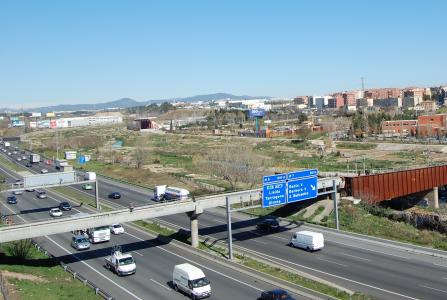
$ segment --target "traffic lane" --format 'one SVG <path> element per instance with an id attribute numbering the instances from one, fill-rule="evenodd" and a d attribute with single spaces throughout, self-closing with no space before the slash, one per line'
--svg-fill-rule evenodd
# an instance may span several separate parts
<path id="1" fill-rule="evenodd" d="M 397 291 L 407 291 L 408 277 L 412 277 L 411 280 L 416 290 L 411 291 L 411 294 L 427 296 L 427 290 L 422 295 L 417 289 L 421 282 L 429 283 L 436 282 L 436 276 L 427 280 L 427 270 L 418 269 L 423 276 L 414 276 L 410 274 L 415 266 L 405 268 L 405 272 L 396 272 L 394 268 L 399 268 L 399 263 L 394 262 L 392 258 L 384 257 L 385 261 L 380 263 L 377 268 L 378 261 L 373 259 L 362 260 L 360 256 L 348 247 L 341 249 L 335 247 L 331 250 L 331 243 L 326 243 L 324 251 L 311 253 L 287 246 L 291 233 L 285 232 L 264 235 L 253 227 L 241 227 L 235 230 L 233 236 L 234 243 L 254 251 L 259 254 L 268 254 L 275 262 L 283 264 L 287 267 L 295 267 L 299 269 L 308 268 L 306 272 L 349 288 L 382 298 L 394 297 L 399 298 L 403 296 L 381 291 L 381 288 L 401 294 Z M 216 215 L 209 215 L 205 213 L 199 217 L 199 227 L 209 227 L 201 230 L 202 234 L 214 226 L 220 229 L 210 235 L 224 242 L 227 238 L 226 226 L 221 219 L 220 225 L 216 225 Z M 164 220 L 173 223 L 181 224 L 181 227 L 186 228 L 189 221 L 184 215 L 176 215 Z M 395 285 L 393 272 L 401 280 Z M 345 253 L 348 255 L 335 257 L 332 253 Z M 369 283 L 375 284 L 368 288 Z M 362 284 L 362 279 L 366 284 Z"/>
<path id="2" fill-rule="evenodd" d="M 212 282 L 213 297 L 220 299 L 226 298 L 233 299 L 256 299 L 260 294 L 261 290 L 275 288 L 267 284 L 257 282 L 248 276 L 243 275 L 238 272 L 194 255 L 183 251 L 174 246 L 162 243 L 154 239 L 149 239 L 145 234 L 126 226 L 127 234 L 112 237 L 112 241 L 113 245 L 121 245 L 124 252 L 131 252 L 137 261 L 137 273 L 132 276 L 120 278 L 110 272 L 112 279 L 136 294 L 152 294 L 152 291 L 147 291 L 147 285 L 155 284 L 155 288 L 161 288 L 169 293 L 169 297 L 162 297 L 165 299 L 183 299 L 182 295 L 178 293 L 171 294 L 170 282 L 172 279 L 172 272 L 174 265 L 186 262 L 189 262 L 201 268 Z M 110 253 L 110 242 L 108 243 L 96 244 L 92 246 L 92 250 L 75 253 L 78 258 L 92 266 L 98 270 L 103 268 L 103 258 Z M 69 244 L 69 239 L 57 234 L 58 244 Z M 65 256 L 60 258 L 70 264 L 78 262 L 70 256 Z M 135 281 L 140 283 L 136 288 Z"/>
<path id="3" fill-rule="evenodd" d="M 40 243 L 44 248 L 57 257 L 75 271 L 108 293 L 115 299 L 181 299 L 166 289 L 149 280 L 150 277 L 144 267 L 141 266 L 139 261 L 137 261 L 137 273 L 129 276 L 120 277 L 104 267 L 104 258 L 110 254 L 111 246 L 119 243 L 112 237 L 112 241 L 99 244 L 93 244 L 89 250 L 81 251 L 77 251 L 71 248 L 70 243 L 70 234 L 60 234 L 52 236 Z"/>
<path id="4" fill-rule="evenodd" d="M 43 199 L 38 199 L 35 192 L 28 192 L 24 191 L 22 195 L 15 195 L 17 198 L 17 204 L 7 204 L 5 198 L 5 203 L 13 210 L 15 215 L 19 215 L 23 216 L 27 215 L 29 220 L 34 221 L 41 221 L 50 219 L 54 218 L 49 215 L 50 209 L 58 207 L 61 201 L 57 199 L 50 194 L 47 194 L 47 198 Z M 64 215 L 70 215 L 76 213 L 76 207 L 71 211 L 63 211 Z"/>
<path id="5" fill-rule="evenodd" d="M 401 275 L 401 282 L 408 283 L 408 277 L 410 276 L 416 286 L 423 284 L 428 286 L 431 282 L 435 287 L 440 289 L 445 282 L 442 278 L 447 266 L 446 261 L 440 266 L 436 266 L 432 262 L 426 263 L 425 261 L 415 260 L 386 255 L 376 252 L 371 252 L 367 250 L 358 249 L 354 249 L 350 246 L 342 243 L 335 243 L 326 240 L 326 244 L 323 250 L 325 254 L 318 258 L 330 264 L 337 264 L 358 269 L 359 273 L 375 271 L 382 272 L 373 276 L 377 278 L 375 281 L 379 280 L 389 273 L 394 273 L 398 276 Z M 237 228 L 233 236 L 237 245 L 239 243 L 250 249 L 262 248 L 267 245 L 277 245 L 276 251 L 286 248 L 291 235 L 297 229 L 293 228 L 290 233 L 286 231 L 273 234 L 266 234 L 262 232 L 254 230 L 254 228 L 247 228 L 239 230 Z M 212 224 L 211 218 L 215 218 L 217 215 L 208 216 L 208 214 L 203 214 L 198 222 L 203 226 L 207 226 L 205 223 L 207 219 Z M 226 239 L 226 228 L 225 230 L 216 238 Z M 270 254 L 281 258 L 285 258 L 289 250 L 284 254 Z M 288 260 L 295 261 L 293 257 L 289 257 Z M 301 256 L 298 261 L 304 261 Z M 350 276 L 353 278 L 362 278 L 355 276 Z M 433 258 L 436 260 L 443 260 L 439 258 Z M 402 274 L 401 270 L 404 270 Z"/>
<path id="6" fill-rule="evenodd" d="M 201 268 L 210 280 L 214 296 L 218 299 L 222 299 L 226 298 L 233 299 L 256 299 L 262 290 L 271 289 L 276 287 L 264 282 L 259 282 L 251 277 L 227 267 L 189 252 L 175 246 L 168 244 L 160 243 L 162 244 L 155 248 L 152 247 L 141 249 L 139 254 L 153 258 L 153 250 L 161 251 L 167 255 L 162 255 L 162 260 L 157 265 L 155 274 L 166 274 L 156 279 L 160 281 L 170 282 L 172 279 L 172 271 L 175 265 L 181 263 L 188 262 Z M 126 226 L 127 234 L 132 236 L 138 240 L 143 241 L 149 245 L 154 244 L 154 240 L 147 242 L 147 235 L 139 230 Z M 148 263 L 148 268 L 151 268 L 151 262 L 143 259 L 143 263 Z"/>

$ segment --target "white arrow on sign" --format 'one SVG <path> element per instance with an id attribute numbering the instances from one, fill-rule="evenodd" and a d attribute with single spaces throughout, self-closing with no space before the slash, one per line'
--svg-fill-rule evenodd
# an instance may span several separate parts
<path id="1" fill-rule="evenodd" d="M 314 190 L 317 188 L 313 185 L 310 185 L 311 189 Z"/>

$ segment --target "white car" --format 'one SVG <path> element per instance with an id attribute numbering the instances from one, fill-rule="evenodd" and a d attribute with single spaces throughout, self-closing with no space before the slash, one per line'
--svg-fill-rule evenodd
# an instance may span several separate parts
<path id="1" fill-rule="evenodd" d="M 112 224 L 110 227 L 111 232 L 114 234 L 123 234 L 125 231 L 123 227 L 119 224 Z"/>
<path id="2" fill-rule="evenodd" d="M 17 191 L 13 191 L 14 196 L 15 195 L 19 195 L 23 194 L 23 190 L 15 190 Z"/>
<path id="3" fill-rule="evenodd" d="M 59 208 L 52 208 L 49 213 L 50 215 L 50 216 L 54 217 L 58 217 L 62 216 L 63 213 L 62 212 Z"/>
<path id="4" fill-rule="evenodd" d="M 19 157 L 15 160 L 19 161 L 23 160 Z"/>
<path id="5" fill-rule="evenodd" d="M 48 170 L 47 169 L 43 169 L 42 168 L 41 173 L 44 174 L 48 173 Z"/>

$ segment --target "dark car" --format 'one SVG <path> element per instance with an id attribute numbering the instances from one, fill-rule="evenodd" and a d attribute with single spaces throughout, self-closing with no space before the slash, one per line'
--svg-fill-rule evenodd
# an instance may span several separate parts
<path id="1" fill-rule="evenodd" d="M 112 199 L 119 199 L 121 198 L 121 194 L 117 192 L 113 192 L 109 194 L 108 197 Z"/>
<path id="2" fill-rule="evenodd" d="M 59 207 L 61 210 L 68 211 L 72 209 L 72 207 L 70 203 L 66 202 L 61 202 L 59 205 Z"/>
<path id="3" fill-rule="evenodd" d="M 287 291 L 279 289 L 275 290 L 267 291 L 262 292 L 261 297 L 257 299 L 262 300 L 295 300 Z"/>
<path id="4" fill-rule="evenodd" d="M 27 164 L 26 162 L 26 167 L 32 167 L 32 165 L 29 161 Z"/>
<path id="5" fill-rule="evenodd" d="M 10 204 L 17 204 L 17 197 L 13 196 L 8 196 L 7 199 L 7 203 Z"/>
<path id="6" fill-rule="evenodd" d="M 272 218 L 265 218 L 267 219 L 263 219 L 258 225 L 257 223 L 257 227 L 259 230 L 268 231 L 274 231 L 279 229 L 280 227 L 279 223 L 276 219 Z"/>

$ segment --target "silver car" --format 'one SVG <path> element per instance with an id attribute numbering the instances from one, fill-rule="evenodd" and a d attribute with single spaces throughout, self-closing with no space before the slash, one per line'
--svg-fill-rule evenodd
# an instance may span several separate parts
<path id="1" fill-rule="evenodd" d="M 88 239 L 83 235 L 75 235 L 74 237 L 73 235 L 71 242 L 71 246 L 77 250 L 84 250 L 89 249 L 91 244 L 90 243 Z"/>

